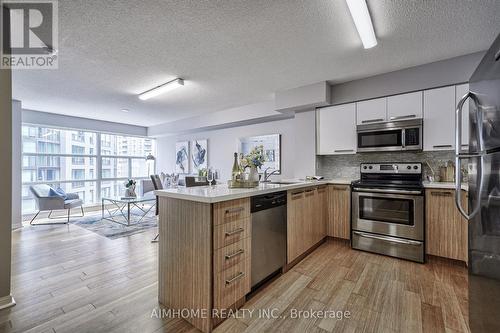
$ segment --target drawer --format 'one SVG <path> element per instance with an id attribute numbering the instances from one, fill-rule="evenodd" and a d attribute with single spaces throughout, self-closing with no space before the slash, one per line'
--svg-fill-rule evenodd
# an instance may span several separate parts
<path id="1" fill-rule="evenodd" d="M 250 217 L 242 219 L 224 224 L 215 226 L 214 229 L 214 250 L 222 248 L 226 246 L 240 241 L 247 238 L 251 235 L 250 226 Z"/>
<path id="2" fill-rule="evenodd" d="M 245 199 L 240 199 L 216 203 L 213 205 L 213 209 L 214 225 L 218 225 L 227 223 L 235 221 L 241 219 L 245 218 L 250 217 L 250 198 L 243 198 Z"/>
<path id="3" fill-rule="evenodd" d="M 215 279 L 214 302 L 214 309 L 224 309 L 228 308 L 250 292 L 251 287 L 250 272 L 250 257 L 229 268 L 217 274 Z"/>
<path id="4" fill-rule="evenodd" d="M 218 273 L 250 257 L 251 245 L 251 239 L 252 238 L 248 237 L 235 243 L 231 244 L 219 249 L 214 252 L 214 271 Z"/>

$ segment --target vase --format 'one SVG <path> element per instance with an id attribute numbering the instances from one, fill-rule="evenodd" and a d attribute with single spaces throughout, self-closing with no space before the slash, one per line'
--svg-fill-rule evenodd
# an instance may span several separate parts
<path id="1" fill-rule="evenodd" d="M 252 166 L 251 166 L 248 173 L 248 180 L 254 182 L 258 182 L 259 180 L 259 174 L 256 167 Z"/>
<path id="2" fill-rule="evenodd" d="M 125 196 L 128 197 L 136 197 L 135 189 L 135 185 L 130 185 L 126 190 L 125 192 Z"/>

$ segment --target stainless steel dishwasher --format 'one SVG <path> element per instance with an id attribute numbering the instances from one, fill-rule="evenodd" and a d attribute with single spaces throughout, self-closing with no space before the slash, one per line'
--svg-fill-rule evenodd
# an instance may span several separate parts
<path id="1" fill-rule="evenodd" d="M 286 241 L 287 197 L 286 192 L 279 192 L 269 194 L 251 197 L 252 239 L 251 246 L 251 251 L 252 255 L 251 260 L 251 284 L 253 289 L 258 286 L 276 273 L 280 273 L 286 262 Z"/>

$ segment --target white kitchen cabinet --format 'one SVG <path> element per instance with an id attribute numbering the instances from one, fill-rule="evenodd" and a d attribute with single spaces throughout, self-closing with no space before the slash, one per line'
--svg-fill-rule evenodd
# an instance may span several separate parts
<path id="1" fill-rule="evenodd" d="M 423 113 L 422 98 L 422 91 L 415 92 L 387 97 L 387 113 L 388 121 L 402 120 L 422 118 Z"/>
<path id="2" fill-rule="evenodd" d="M 467 150 L 469 142 L 469 100 L 463 105 L 462 112 L 462 149 Z M 464 95 L 468 93 L 469 89 L 469 84 L 462 84 L 455 87 L 456 94 L 455 103 L 455 109 L 460 100 Z"/>
<path id="3" fill-rule="evenodd" d="M 357 125 L 374 123 L 383 122 L 387 120 L 387 98 L 380 98 L 358 102 L 356 103 Z"/>
<path id="4" fill-rule="evenodd" d="M 317 155 L 340 154 L 354 154 L 356 151 L 356 112 L 355 103 L 347 104 L 321 108 L 316 111 L 316 119 Z"/>
<path id="5" fill-rule="evenodd" d="M 439 88 L 424 91 L 424 130 L 424 151 L 449 150 L 454 149 L 455 129 L 454 113 L 455 109 L 455 86 Z"/>

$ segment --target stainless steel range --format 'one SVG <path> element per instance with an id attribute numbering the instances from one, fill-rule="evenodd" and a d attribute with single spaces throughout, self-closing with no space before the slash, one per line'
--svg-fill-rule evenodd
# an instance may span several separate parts
<path id="1" fill-rule="evenodd" d="M 352 182 L 351 244 L 353 248 L 406 259 L 423 263 L 425 259 L 424 250 L 424 190 L 422 184 L 422 163 L 367 163 L 360 166 L 361 176 L 360 180 Z"/>

